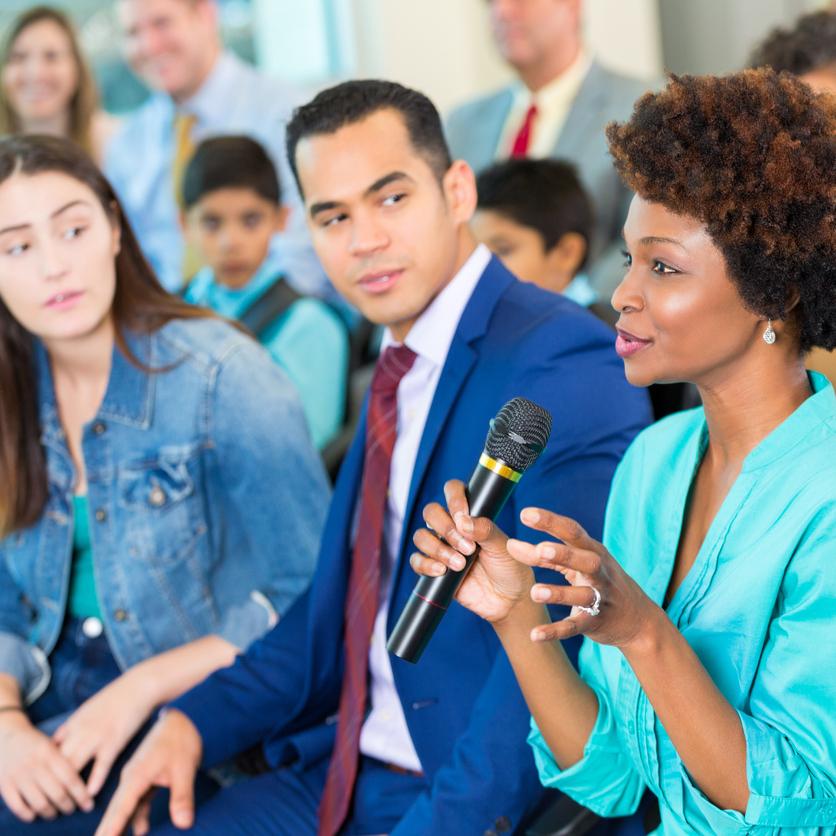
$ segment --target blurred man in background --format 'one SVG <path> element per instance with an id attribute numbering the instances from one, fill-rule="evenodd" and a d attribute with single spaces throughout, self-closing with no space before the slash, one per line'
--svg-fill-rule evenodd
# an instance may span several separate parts
<path id="1" fill-rule="evenodd" d="M 198 141 L 216 134 L 246 134 L 258 140 L 268 149 L 284 183 L 293 183 L 284 154 L 284 126 L 298 98 L 288 87 L 261 73 L 223 48 L 219 31 L 218 8 L 215 0 L 116 0 L 116 5 L 126 59 L 136 74 L 155 94 L 124 123 L 120 132 L 113 138 L 105 162 L 105 171 L 120 196 L 147 256 L 167 289 L 176 290 L 195 273 L 196 265 L 185 249 L 178 218 L 180 188 L 184 169 Z M 322 294 L 329 285 L 312 250 L 305 227 L 297 193 L 291 186 L 286 196 L 291 211 L 286 231 L 273 245 L 291 284 L 301 292 Z"/>
<path id="2" fill-rule="evenodd" d="M 490 0 L 491 27 L 498 49 L 517 75 L 515 83 L 464 104 L 451 113 L 445 128 L 453 157 L 466 159 L 478 173 L 494 161 L 511 157 L 560 157 L 574 162 L 595 207 L 596 221 L 590 252 L 590 280 L 602 297 L 607 299 L 623 275 L 620 252 L 620 236 L 630 197 L 617 175 L 608 156 L 603 128 L 610 121 L 629 118 L 634 100 L 649 87 L 645 82 L 616 74 L 604 67 L 584 48 L 581 32 L 582 0 Z"/>

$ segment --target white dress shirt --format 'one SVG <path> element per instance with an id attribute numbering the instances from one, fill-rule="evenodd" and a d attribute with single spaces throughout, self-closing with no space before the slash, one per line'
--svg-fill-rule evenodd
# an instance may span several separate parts
<path id="1" fill-rule="evenodd" d="M 416 456 L 437 385 L 461 316 L 490 258 L 490 251 L 481 244 L 416 321 L 404 341 L 417 356 L 410 370 L 400 381 L 397 394 L 397 436 L 392 457 L 384 522 L 381 576 L 381 600 L 372 635 L 369 657 L 370 692 L 371 711 L 361 729 L 360 752 L 368 756 L 415 771 L 421 771 L 421 765 L 410 736 L 400 699 L 395 688 L 390 660 L 386 648 L 386 626 L 391 588 L 392 571 L 403 533 L 404 517 Z M 395 342 L 387 328 L 381 350 Z"/>
<path id="2" fill-rule="evenodd" d="M 544 158 L 551 156 L 572 105 L 591 65 L 591 58 L 582 49 L 573 63 L 561 74 L 536 92 L 531 92 L 521 81 L 516 85 L 512 104 L 497 146 L 496 159 L 505 159 L 509 157 L 515 140 L 531 104 L 536 104 L 538 111 L 532 125 L 532 133 L 528 148 L 527 157 Z"/>

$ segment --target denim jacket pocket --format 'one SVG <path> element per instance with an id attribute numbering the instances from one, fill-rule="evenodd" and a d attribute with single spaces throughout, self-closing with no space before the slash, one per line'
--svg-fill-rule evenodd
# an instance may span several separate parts
<path id="1" fill-rule="evenodd" d="M 201 492 L 196 490 L 195 473 L 199 465 L 200 444 L 161 447 L 155 455 L 123 464 L 120 468 L 118 483 L 118 500 L 121 507 L 128 512 L 126 523 L 128 541 L 134 546 L 138 557 L 164 564 L 176 563 L 191 556 L 200 537 L 206 533 L 206 526 L 200 498 Z"/>

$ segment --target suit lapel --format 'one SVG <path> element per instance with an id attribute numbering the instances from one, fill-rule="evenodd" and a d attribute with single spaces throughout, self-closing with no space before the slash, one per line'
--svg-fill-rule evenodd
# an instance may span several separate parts
<path id="1" fill-rule="evenodd" d="M 500 263 L 496 258 L 492 257 L 481 277 L 463 313 L 449 350 L 426 421 L 413 470 L 409 493 L 404 515 L 404 525 L 398 555 L 403 555 L 405 543 L 411 539 L 413 532 L 408 529 L 418 495 L 428 466 L 448 417 L 478 357 L 477 340 L 484 335 L 496 305 L 503 292 L 515 279 Z M 396 584 L 405 563 L 399 559 L 396 566 Z"/>
<path id="2" fill-rule="evenodd" d="M 577 157 L 588 144 L 590 133 L 597 131 L 599 113 L 606 96 L 604 70 L 599 63 L 593 61 L 572 104 L 556 143 L 553 152 L 553 157 L 564 158 Z"/>

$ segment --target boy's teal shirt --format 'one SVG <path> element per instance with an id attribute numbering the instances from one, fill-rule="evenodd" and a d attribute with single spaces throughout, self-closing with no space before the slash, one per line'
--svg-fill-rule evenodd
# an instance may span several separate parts
<path id="1" fill-rule="evenodd" d="M 580 673 L 599 698 L 599 714 L 580 762 L 561 772 L 535 725 L 529 738 L 543 783 L 561 790 L 602 816 L 619 816 L 634 812 L 647 786 L 660 799 L 661 825 L 658 834 L 836 834 L 836 396 L 824 376 L 810 373 L 814 393 L 750 453 L 711 526 L 692 567 L 666 609 L 668 617 L 692 647 L 722 693 L 738 713 L 746 739 L 749 800 L 744 813 L 717 808 L 694 783 L 624 656 L 617 648 L 585 640 L 580 653 Z M 627 452 L 614 477 L 605 523 L 604 544 L 649 596 L 661 606 L 672 574 L 690 487 L 709 440 L 702 407 L 667 418 L 642 433 Z M 690 718 L 698 729 L 702 718 Z"/>
<path id="2" fill-rule="evenodd" d="M 274 360 L 287 374 L 299 393 L 314 445 L 321 450 L 330 441 L 341 427 L 344 417 L 349 349 L 347 331 L 338 314 L 322 301 L 312 298 L 303 298 L 293 303 L 261 336 L 261 341 Z M 239 319 L 250 306 L 276 282 L 284 280 L 277 262 L 269 255 L 246 285 L 237 289 L 231 289 L 217 282 L 214 271 L 206 266 L 196 274 L 184 294 L 187 301 L 207 307 L 230 319 Z"/>

